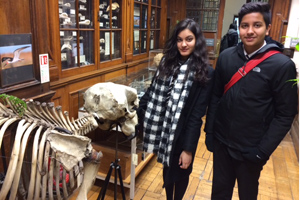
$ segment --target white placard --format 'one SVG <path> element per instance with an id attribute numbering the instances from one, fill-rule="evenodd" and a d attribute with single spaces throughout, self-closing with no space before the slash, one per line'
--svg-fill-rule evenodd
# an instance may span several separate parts
<path id="1" fill-rule="evenodd" d="M 62 8 L 59 8 L 59 13 L 60 15 L 63 11 Z"/>
<path id="2" fill-rule="evenodd" d="M 139 41 L 139 31 L 136 31 L 135 29 L 134 34 L 134 41 Z"/>
<path id="3" fill-rule="evenodd" d="M 114 54 L 114 32 L 112 32 L 112 54 Z"/>
<path id="4" fill-rule="evenodd" d="M 105 32 L 105 55 L 110 55 L 110 43 L 109 45 L 110 41 L 110 33 L 109 32 Z"/>
<path id="5" fill-rule="evenodd" d="M 61 61 L 66 61 L 67 59 L 67 53 L 61 53 Z"/>
<path id="6" fill-rule="evenodd" d="M 49 77 L 49 59 L 48 54 L 41 54 L 39 55 L 40 71 L 41 83 L 49 82 L 50 78 Z"/>
<path id="7" fill-rule="evenodd" d="M 60 36 L 64 36 L 64 31 L 60 31 Z"/>
<path id="8" fill-rule="evenodd" d="M 73 36 L 76 36 L 77 34 L 76 30 L 75 32 L 74 30 L 72 33 Z"/>
<path id="9" fill-rule="evenodd" d="M 71 9 L 70 12 L 70 14 L 74 14 L 75 16 L 76 12 L 75 9 Z"/>
<path id="10" fill-rule="evenodd" d="M 81 20 L 85 20 L 85 16 L 81 16 L 80 19 Z"/>
<path id="11" fill-rule="evenodd" d="M 80 63 L 82 63 L 86 61 L 86 59 L 85 55 L 80 55 L 79 60 L 80 58 Z M 73 57 L 75 58 L 75 62 L 77 65 L 77 56 Z"/>
<path id="12" fill-rule="evenodd" d="M 154 47 L 154 40 L 152 38 L 150 41 L 150 49 L 153 49 Z"/>

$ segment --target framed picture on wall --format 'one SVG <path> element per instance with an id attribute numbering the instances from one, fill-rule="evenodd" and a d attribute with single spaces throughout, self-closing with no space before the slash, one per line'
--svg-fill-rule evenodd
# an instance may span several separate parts
<path id="1" fill-rule="evenodd" d="M 0 73 L 0 87 L 5 87 L 21 83 L 32 80 L 34 80 L 33 56 L 32 55 L 32 43 L 31 34 L 14 34 L 10 35 L 0 35 L 0 60 L 1 64 Z"/>

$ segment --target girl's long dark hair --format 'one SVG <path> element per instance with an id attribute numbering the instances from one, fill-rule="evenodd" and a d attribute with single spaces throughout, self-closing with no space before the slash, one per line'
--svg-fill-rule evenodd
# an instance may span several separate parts
<path id="1" fill-rule="evenodd" d="M 187 73 L 192 69 L 195 73 L 195 80 L 200 82 L 201 84 L 205 84 L 208 79 L 208 65 L 209 67 L 205 39 L 199 25 L 193 20 L 187 18 L 178 23 L 175 28 L 171 36 L 166 43 L 164 50 L 164 58 L 159 67 L 159 77 L 167 77 L 172 75 L 179 64 L 181 56 L 178 50 L 177 45 L 177 38 L 179 33 L 184 30 L 188 29 L 194 34 L 196 39 L 194 51 L 190 54 L 190 64 L 189 62 Z"/>

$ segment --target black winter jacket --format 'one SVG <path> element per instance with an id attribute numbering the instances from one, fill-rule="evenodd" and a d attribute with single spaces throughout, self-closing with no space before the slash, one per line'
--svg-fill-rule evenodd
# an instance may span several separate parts
<path id="1" fill-rule="evenodd" d="M 258 65 L 244 77 L 229 89 L 224 96 L 223 93 L 225 84 L 229 81 L 235 72 L 247 62 L 243 50 L 242 42 L 236 46 L 225 50 L 219 56 L 215 72 L 215 81 L 211 103 L 208 111 L 205 129 L 206 135 L 212 134 L 218 140 L 237 152 L 242 152 L 246 148 L 256 147 L 267 156 L 271 155 L 289 130 L 298 108 L 297 86 L 292 86 L 294 82 L 288 82 L 288 80 L 296 78 L 296 72 L 295 65 L 291 59 L 282 54 L 277 54 L 270 57 Z M 282 49 L 272 41 L 255 54 L 255 55 L 268 51 L 272 49 L 281 51 Z"/>

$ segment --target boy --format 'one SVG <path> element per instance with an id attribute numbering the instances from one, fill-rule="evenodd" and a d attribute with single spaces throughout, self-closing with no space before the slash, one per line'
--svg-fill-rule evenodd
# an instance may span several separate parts
<path id="1" fill-rule="evenodd" d="M 228 48 L 221 53 L 218 59 L 215 74 L 215 80 L 213 94 L 207 116 L 207 121 L 205 129 L 206 135 L 206 145 L 208 150 L 213 152 L 213 182 L 211 199 L 231 199 L 235 182 L 237 179 L 239 197 L 241 200 L 252 199 L 257 199 L 258 191 L 258 181 L 262 170 L 269 157 L 279 144 L 289 130 L 297 110 L 297 87 L 292 87 L 293 83 L 287 81 L 296 78 L 296 73 L 295 64 L 287 57 L 281 53 L 270 56 L 252 69 L 224 93 L 224 87 L 240 67 L 244 71 L 246 63 L 269 51 L 273 50 L 282 51 L 282 45 L 272 40 L 268 37 L 270 28 L 270 4 L 250 2 L 243 5 L 239 13 L 239 19 L 240 23 L 239 27 L 240 37 L 242 42 L 235 47 Z"/>

